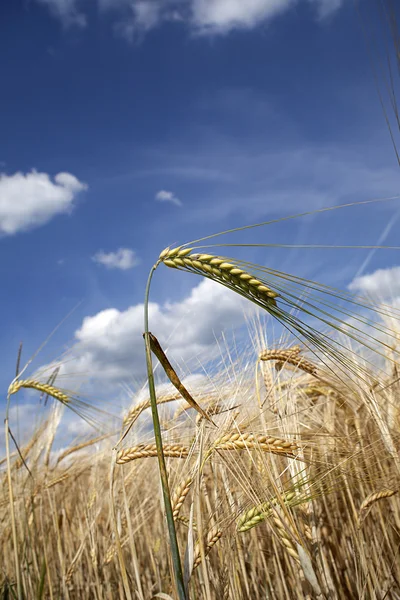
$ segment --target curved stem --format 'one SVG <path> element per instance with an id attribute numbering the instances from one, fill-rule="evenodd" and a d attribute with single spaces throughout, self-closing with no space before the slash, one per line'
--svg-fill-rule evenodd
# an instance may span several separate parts
<path id="1" fill-rule="evenodd" d="M 147 372 L 154 432 L 158 458 L 159 468 L 168 528 L 170 540 L 170 546 L 179 600 L 186 600 L 186 596 L 180 557 L 173 514 L 168 478 L 163 450 L 162 437 L 158 412 L 151 353 L 149 331 L 148 307 L 150 287 L 153 274 L 159 263 L 157 263 L 151 269 L 146 287 L 144 306 L 144 332 Z"/>

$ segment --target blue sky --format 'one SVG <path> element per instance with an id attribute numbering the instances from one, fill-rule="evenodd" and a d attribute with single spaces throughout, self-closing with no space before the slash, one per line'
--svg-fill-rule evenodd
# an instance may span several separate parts
<path id="1" fill-rule="evenodd" d="M 106 382 L 140 379 L 142 371 L 142 300 L 148 271 L 163 248 L 221 230 L 325 206 L 399 194 L 399 170 L 377 94 L 359 17 L 351 0 L 133 0 L 7 0 L 0 5 L 0 54 L 2 58 L 2 92 L 0 96 L 0 271 L 2 286 L 1 384 L 4 390 L 13 376 L 18 345 L 22 339 L 26 359 L 70 311 L 79 305 L 52 339 L 35 365 L 49 362 L 68 345 L 75 344 L 79 369 Z M 221 331 L 234 327 L 243 311 L 239 301 L 214 285 L 162 269 L 156 275 L 153 291 L 153 330 L 184 360 L 209 349 Z M 390 222 L 385 244 L 396 244 L 400 221 L 395 221 L 396 202 L 334 212 L 247 232 L 229 241 L 349 244 L 374 244 Z M 376 253 L 361 273 L 359 269 L 367 255 L 356 251 L 265 249 L 245 253 L 252 260 L 344 288 L 357 276 L 385 269 L 384 280 L 399 265 L 396 252 Z M 362 17 L 373 24 L 375 1 L 362 0 Z"/>

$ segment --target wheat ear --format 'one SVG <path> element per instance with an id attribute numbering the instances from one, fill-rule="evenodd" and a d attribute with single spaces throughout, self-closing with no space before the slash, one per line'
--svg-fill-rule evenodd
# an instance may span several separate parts
<path id="1" fill-rule="evenodd" d="M 299 563 L 300 563 L 299 555 L 293 543 L 292 538 L 294 536 L 290 528 L 278 514 L 274 511 L 271 516 L 274 526 L 274 528 L 277 534 L 278 538 L 286 550 L 289 555 Z"/>
<path id="2" fill-rule="evenodd" d="M 134 406 L 125 416 L 123 419 L 123 426 L 125 427 L 134 423 L 138 418 L 143 411 L 151 407 L 151 399 L 147 398 Z M 157 398 L 157 405 L 159 405 L 173 401 L 179 400 L 183 399 L 179 393 L 175 393 L 160 397 Z"/>
<path id="3" fill-rule="evenodd" d="M 397 490 L 384 489 L 378 492 L 372 493 L 365 498 L 361 505 L 359 510 L 358 523 L 358 527 L 360 527 L 370 511 L 374 503 L 382 499 L 391 497 L 397 493 Z"/>
<path id="4" fill-rule="evenodd" d="M 212 548 L 218 541 L 221 538 L 223 531 L 217 527 L 213 527 L 207 534 L 204 546 L 204 554 L 206 558 Z M 197 540 L 194 551 L 194 556 L 193 569 L 197 568 L 201 564 L 202 560 L 200 546 L 200 544 Z"/>
<path id="5" fill-rule="evenodd" d="M 277 506 L 282 502 L 289 506 L 291 502 L 296 496 L 296 492 L 288 492 L 282 496 L 280 500 L 275 497 L 270 500 L 255 506 L 251 508 L 242 514 L 237 523 L 237 530 L 240 532 L 246 532 L 260 523 L 273 514 L 273 506 Z"/>
<path id="6" fill-rule="evenodd" d="M 294 456 L 294 454 L 298 449 L 297 443 L 292 440 L 286 440 L 272 436 L 269 436 L 261 434 L 245 433 L 232 432 L 225 435 L 216 440 L 209 452 L 213 450 L 230 450 L 257 449 L 276 454 L 282 454 Z"/>
<path id="7" fill-rule="evenodd" d="M 119 464 L 123 464 L 138 459 L 157 456 L 157 449 L 155 444 L 144 445 L 146 444 L 141 444 L 133 447 L 120 450 L 117 454 L 116 463 Z M 182 458 L 186 458 L 189 453 L 189 448 L 176 444 L 166 444 L 164 447 L 164 455 L 169 457 Z"/>
<path id="8" fill-rule="evenodd" d="M 65 404 L 70 403 L 70 397 L 58 388 L 54 386 L 49 384 L 43 383 L 33 380 L 28 379 L 26 380 L 16 380 L 9 386 L 8 393 L 10 396 L 16 393 L 22 388 L 35 389 L 56 399 Z"/>
<path id="9" fill-rule="evenodd" d="M 291 349 L 285 350 L 265 350 L 260 353 L 259 358 L 260 361 L 270 361 L 272 360 L 277 362 L 277 367 L 281 368 L 287 364 L 291 365 L 300 369 L 307 373 L 315 376 L 318 373 L 315 365 L 309 361 L 298 355 L 297 347 L 295 347 L 296 351 L 295 354 Z"/>
<path id="10" fill-rule="evenodd" d="M 266 301 L 272 305 L 276 305 L 275 299 L 279 295 L 250 273 L 240 268 L 233 263 L 227 261 L 223 258 L 207 254 L 191 254 L 192 248 L 183 249 L 179 247 L 173 249 L 167 248 L 160 255 L 159 260 L 169 267 L 173 268 L 182 269 L 199 274 L 223 284 L 224 285 L 243 295 L 259 301 Z"/>
<path id="11" fill-rule="evenodd" d="M 172 504 L 173 516 L 175 521 L 178 519 L 180 510 L 188 494 L 190 489 L 193 482 L 193 478 L 189 477 L 182 482 L 176 489 L 173 495 L 172 500 Z"/>
<path id="12" fill-rule="evenodd" d="M 89 447 L 106 439 L 110 437 L 109 434 L 103 434 L 103 435 L 96 437 L 81 443 L 75 446 L 68 448 L 58 456 L 56 464 L 59 464 L 62 460 L 68 456 L 85 448 Z"/>

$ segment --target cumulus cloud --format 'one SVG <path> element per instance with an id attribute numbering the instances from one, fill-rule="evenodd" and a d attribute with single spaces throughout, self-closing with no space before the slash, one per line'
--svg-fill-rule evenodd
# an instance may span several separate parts
<path id="1" fill-rule="evenodd" d="M 168 202 L 176 205 L 177 206 L 182 206 L 182 201 L 178 198 L 177 198 L 173 192 L 165 190 L 161 190 L 156 193 L 155 198 L 157 200 L 163 202 Z"/>
<path id="2" fill-rule="evenodd" d="M 98 251 L 92 258 L 93 261 L 97 263 L 105 266 L 110 269 L 114 269 L 127 270 L 132 268 L 139 264 L 139 261 L 134 250 L 127 248 L 119 248 L 116 252 L 112 252 L 106 253 L 102 251 Z"/>
<path id="3" fill-rule="evenodd" d="M 202 280 L 182 301 L 163 304 L 153 303 L 149 304 L 149 317 L 151 329 L 174 361 L 186 362 L 200 357 L 210 359 L 216 350 L 216 340 L 223 331 L 228 331 L 244 323 L 245 310 L 253 310 L 252 305 L 233 292 L 210 280 Z M 74 360 L 63 365 L 62 371 L 66 376 L 68 367 L 74 373 L 91 373 L 95 379 L 110 383 L 142 378 L 145 372 L 143 337 L 143 304 L 137 304 L 122 311 L 115 308 L 106 309 L 84 319 L 80 327 L 75 333 L 75 343 L 72 351 Z"/>
<path id="4" fill-rule="evenodd" d="M 341 6 L 343 0 L 97 0 L 98 8 L 102 11 L 113 11 L 117 16 L 116 30 L 127 39 L 133 39 L 166 22 L 181 21 L 193 30 L 199 33 L 224 34 L 235 29 L 250 29 L 268 21 L 301 2 L 310 2 L 314 5 L 319 18 L 323 18 L 331 14 Z M 77 9 L 77 0 L 36 0 L 48 6 L 52 13 L 60 19 L 66 26 L 75 25 L 83 26 L 87 23 L 85 15 Z"/>
<path id="5" fill-rule="evenodd" d="M 57 174 L 53 182 L 48 174 L 32 171 L 26 174 L 19 172 L 12 175 L 0 174 L 0 234 L 12 235 L 18 232 L 43 225 L 49 221 L 58 214 L 71 212 L 77 193 L 87 189 L 87 185 L 79 181 L 74 175 L 64 172 Z"/>
<path id="6" fill-rule="evenodd" d="M 396 266 L 391 268 L 379 269 L 369 274 L 368 274 L 357 277 L 348 286 L 351 291 L 356 291 L 383 299 L 394 299 L 400 296 L 400 266 Z"/>

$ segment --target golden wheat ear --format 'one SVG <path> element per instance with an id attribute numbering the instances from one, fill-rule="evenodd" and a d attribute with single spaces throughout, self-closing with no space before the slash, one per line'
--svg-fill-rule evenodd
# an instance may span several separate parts
<path id="1" fill-rule="evenodd" d="M 272 306 L 276 305 L 275 299 L 279 294 L 268 287 L 254 275 L 239 267 L 235 264 L 227 261 L 223 258 L 208 254 L 192 254 L 193 249 L 180 247 L 172 249 L 166 248 L 160 255 L 159 260 L 167 266 L 171 268 L 183 269 L 193 273 L 199 274 L 215 281 L 250 299 L 258 301 L 267 302 Z"/>
<path id="2" fill-rule="evenodd" d="M 113 434 L 117 431 L 118 425 L 118 418 L 94 405 L 84 401 L 76 396 L 71 392 L 62 389 L 50 383 L 46 383 L 33 379 L 15 379 L 10 385 L 8 389 L 8 397 L 12 396 L 22 389 L 33 389 L 41 392 L 41 396 L 51 397 L 69 408 L 92 427 L 97 430 L 103 433 Z"/>
<path id="3" fill-rule="evenodd" d="M 181 246 L 173 249 L 167 248 L 159 255 L 159 262 L 169 267 L 206 277 L 232 290 L 266 311 L 297 339 L 301 341 L 318 359 L 320 363 L 345 381 L 368 382 L 370 366 L 388 360 L 388 350 L 392 350 L 394 363 L 400 359 L 400 352 L 394 348 L 393 341 L 397 339 L 397 331 L 386 321 L 400 318 L 400 311 L 390 306 L 375 306 L 370 300 L 309 280 L 272 269 L 226 257 L 195 253 L 194 248 Z M 291 362 L 315 372 L 315 367 L 304 360 L 296 361 L 294 357 L 286 358 L 286 363 Z M 360 361 L 360 348 L 367 352 Z"/>

